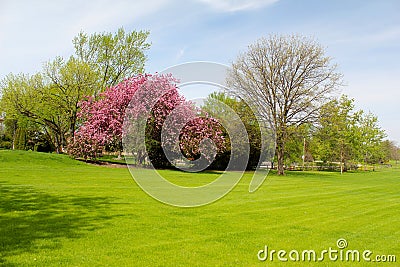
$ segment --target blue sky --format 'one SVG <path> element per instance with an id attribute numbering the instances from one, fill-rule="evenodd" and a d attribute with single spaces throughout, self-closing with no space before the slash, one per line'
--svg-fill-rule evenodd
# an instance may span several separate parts
<path id="1" fill-rule="evenodd" d="M 230 65 L 240 51 L 245 51 L 247 46 L 261 37 L 271 34 L 288 34 L 295 33 L 315 37 L 326 49 L 326 53 L 337 63 L 347 85 L 340 91 L 356 99 L 357 107 L 372 112 L 378 116 L 381 125 L 387 132 L 389 139 L 400 141 L 400 84 L 400 1 L 396 0 L 369 1 L 271 0 L 251 0 L 247 1 L 235 0 L 189 0 L 185 1 L 171 0 L 141 0 L 131 1 L 111 0 L 90 1 L 0 0 L 0 79 L 9 73 L 34 73 L 41 70 L 43 63 L 59 55 L 67 57 L 73 53 L 72 38 L 81 30 L 89 33 L 107 31 L 115 31 L 122 26 L 127 30 L 149 30 L 152 45 L 148 53 L 147 72 L 156 72 L 176 64 L 192 61 L 211 61 Z"/>

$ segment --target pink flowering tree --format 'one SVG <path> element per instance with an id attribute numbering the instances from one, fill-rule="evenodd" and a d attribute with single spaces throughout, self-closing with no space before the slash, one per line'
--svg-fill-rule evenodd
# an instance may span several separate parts
<path id="1" fill-rule="evenodd" d="M 72 142 L 68 148 L 68 152 L 75 157 L 82 157 L 85 159 L 97 157 L 98 153 L 102 151 L 106 145 L 113 147 L 117 150 L 121 150 L 122 127 L 125 110 L 138 87 L 146 81 L 148 75 L 141 75 L 126 80 L 113 87 L 108 88 L 96 98 L 90 97 L 80 102 L 80 110 L 77 115 L 83 123 L 75 133 L 74 142 Z"/>
<path id="2" fill-rule="evenodd" d="M 192 160 L 199 158 L 203 153 L 209 162 L 213 159 L 209 156 L 215 156 L 214 152 L 217 153 L 222 152 L 225 147 L 225 138 L 224 140 L 223 135 L 222 127 L 218 121 L 213 118 L 208 117 L 208 115 L 203 116 L 194 118 L 184 126 L 179 137 L 179 143 L 180 149 L 184 156 L 189 159 Z M 210 144 L 204 143 L 204 146 L 202 148 L 202 142 L 207 139 L 213 142 L 210 148 Z M 211 149 L 214 151 L 207 151 L 207 149 Z"/>
<path id="3" fill-rule="evenodd" d="M 142 75 L 125 80 L 114 87 L 109 88 L 96 99 L 89 97 L 80 103 L 81 109 L 77 116 L 84 122 L 75 134 L 75 139 L 69 148 L 69 154 L 86 159 L 96 158 L 101 151 L 107 146 L 117 151 L 122 151 L 122 138 L 124 134 L 128 139 L 126 148 L 132 155 L 136 155 L 138 164 L 143 163 L 146 154 L 155 167 L 167 167 L 171 165 L 165 154 L 166 150 L 177 156 L 182 154 L 189 159 L 197 159 L 201 153 L 202 142 L 204 138 L 212 140 L 214 146 L 218 151 L 222 150 L 225 142 L 222 135 L 221 127 L 217 121 L 206 115 L 199 116 L 200 111 L 191 102 L 186 101 L 179 93 L 176 86 L 176 80 L 170 75 Z M 145 129 L 144 140 L 137 139 L 135 129 Z M 165 121 L 174 114 L 172 122 L 166 126 Z M 166 133 L 162 139 L 162 131 Z"/>
<path id="4" fill-rule="evenodd" d="M 142 155 L 147 154 L 154 167 L 170 167 L 173 160 L 183 156 L 190 159 L 195 159 L 200 151 L 199 146 L 203 138 L 211 138 L 214 144 L 221 150 L 224 142 L 220 125 L 206 115 L 199 116 L 200 110 L 195 107 L 193 103 L 186 101 L 184 97 L 179 94 L 176 85 L 176 80 L 170 75 L 156 75 L 148 79 L 135 94 L 127 110 L 125 125 L 124 148 L 127 152 L 136 155 L 136 159 L 140 164 L 143 159 Z M 211 129 L 212 124 L 216 129 Z M 210 121 L 207 125 L 206 121 Z"/>

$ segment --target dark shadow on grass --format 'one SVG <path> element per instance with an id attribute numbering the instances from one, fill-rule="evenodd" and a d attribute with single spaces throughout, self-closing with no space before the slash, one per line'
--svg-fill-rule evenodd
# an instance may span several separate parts
<path id="1" fill-rule="evenodd" d="M 60 238 L 80 238 L 90 231 L 100 228 L 112 217 L 105 214 L 107 208 L 110 204 L 111 198 L 96 197 L 56 196 L 37 191 L 33 187 L 20 185 L 16 185 L 0 182 L 0 265 L 6 265 L 10 267 L 11 263 L 6 261 L 7 256 L 17 255 L 26 252 L 35 253 L 42 249 L 56 249 L 61 247 L 61 243 Z"/>

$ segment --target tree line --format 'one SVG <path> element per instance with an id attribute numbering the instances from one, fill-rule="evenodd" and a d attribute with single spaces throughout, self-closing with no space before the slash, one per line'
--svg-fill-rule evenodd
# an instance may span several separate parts
<path id="1" fill-rule="evenodd" d="M 150 32 L 142 31 L 134 31 L 127 33 L 121 28 L 115 33 L 96 33 L 89 35 L 83 32 L 79 33 L 72 41 L 76 52 L 68 59 L 58 57 L 44 64 L 43 70 L 33 75 L 23 74 L 9 74 L 0 82 L 1 94 L 0 107 L 4 117 L 5 135 L 12 143 L 7 145 L 14 149 L 29 149 L 41 151 L 55 151 L 59 153 L 63 152 L 74 135 L 78 127 L 77 115 L 79 110 L 79 104 L 87 95 L 95 97 L 108 87 L 116 85 L 127 77 L 131 77 L 143 72 L 146 59 L 145 51 L 151 46 L 146 40 Z"/>
<path id="2" fill-rule="evenodd" d="M 197 131 L 188 131 L 181 140 L 181 150 L 187 159 L 194 161 L 200 158 L 199 142 L 201 138 L 211 137 L 218 141 L 218 152 L 211 168 L 222 169 L 228 164 L 231 154 L 231 139 L 224 128 L 213 120 L 212 116 L 222 113 L 213 103 L 217 101 L 224 103 L 235 111 L 243 121 L 249 138 L 250 152 L 247 169 L 256 168 L 263 154 L 261 128 L 265 126 L 273 132 L 276 143 L 276 154 L 274 160 L 277 164 L 278 174 L 284 174 L 284 167 L 292 164 L 303 165 L 308 162 L 339 163 L 341 172 L 360 163 L 364 165 L 399 160 L 399 147 L 392 141 L 387 140 L 384 130 L 379 127 L 378 119 L 373 113 L 355 110 L 354 101 L 346 96 L 336 97 L 335 92 L 342 84 L 342 76 L 330 57 L 326 56 L 324 48 L 311 38 L 295 35 L 272 35 L 268 38 L 262 38 L 248 47 L 247 51 L 240 53 L 233 63 L 227 81 L 229 89 L 225 92 L 210 95 L 202 108 L 203 116 L 185 126 Z M 121 129 L 123 115 L 134 90 L 132 83 L 128 85 L 125 81 L 144 82 L 152 75 L 144 74 L 144 68 L 147 57 L 145 53 L 151 45 L 146 41 L 150 32 L 142 31 L 125 32 L 121 27 L 116 33 L 96 33 L 89 35 L 81 31 L 72 41 L 75 51 L 68 59 L 58 57 L 44 64 L 43 70 L 33 75 L 21 74 L 9 74 L 0 83 L 1 94 L 0 109 L 2 113 L 1 147 L 62 153 L 67 150 L 74 156 L 88 158 L 98 156 L 98 150 L 122 151 Z M 146 145 L 156 165 L 162 167 L 168 166 L 161 144 L 160 128 L 171 108 L 180 101 L 186 102 L 176 91 L 172 97 L 165 99 L 164 107 L 159 113 L 161 117 L 153 116 L 148 122 Z M 162 82 L 164 78 L 156 75 L 153 82 Z M 167 85 L 176 89 L 173 80 L 168 80 Z M 99 120 L 100 113 L 103 117 Z"/>
<path id="3" fill-rule="evenodd" d="M 370 112 L 355 109 L 354 100 L 345 95 L 342 95 L 329 101 L 322 106 L 315 120 L 297 126 L 289 126 L 286 130 L 286 135 L 284 151 L 284 167 L 296 166 L 301 168 L 305 165 L 313 165 L 316 161 L 320 165 L 331 167 L 337 166 L 342 172 L 352 168 L 374 164 L 387 163 L 391 160 L 400 161 L 400 149 L 394 141 L 386 140 L 386 135 L 383 129 L 379 126 L 377 117 Z M 250 157 L 248 169 L 254 169 L 257 165 L 261 150 L 261 138 L 258 121 L 248 104 L 239 98 L 221 92 L 211 94 L 205 102 L 203 108 L 212 115 L 222 111 L 215 109 L 215 101 L 223 102 L 236 111 L 244 123 L 249 136 L 250 146 Z M 218 155 L 213 165 L 218 168 L 224 168 L 229 160 L 230 154 L 229 145 Z M 277 154 L 270 166 L 277 162 Z M 224 132 L 228 143 L 230 137 Z"/>

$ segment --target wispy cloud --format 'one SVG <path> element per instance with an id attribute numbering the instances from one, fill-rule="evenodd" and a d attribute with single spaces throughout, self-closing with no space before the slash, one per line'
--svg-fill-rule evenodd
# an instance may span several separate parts
<path id="1" fill-rule="evenodd" d="M 400 41 L 400 27 L 391 27 L 393 28 L 389 28 L 382 31 L 371 32 L 349 36 L 349 37 L 336 40 L 336 43 L 340 44 L 355 45 L 378 45 L 384 43 L 392 42 L 396 41 Z"/>
<path id="2" fill-rule="evenodd" d="M 184 48 L 181 48 L 178 52 L 176 56 L 176 59 L 174 60 L 178 61 L 182 58 L 185 52 L 185 48 L 186 50 L 185 46 Z"/>
<path id="3" fill-rule="evenodd" d="M 232 12 L 246 10 L 250 10 L 259 8 L 274 4 L 274 3 L 278 1 L 279 0 L 198 0 L 201 2 L 205 3 L 209 5 L 213 8 L 219 11 L 226 12 Z"/>
<path id="4" fill-rule="evenodd" d="M 1 31 L 0 38 L 0 75 L 10 72 L 27 72 L 32 73 L 38 71 L 44 62 L 58 55 L 65 56 L 70 55 L 73 49 L 71 39 L 82 30 L 89 33 L 96 32 L 113 31 L 122 26 L 129 26 L 143 18 L 148 17 L 157 12 L 168 4 L 169 0 L 138 0 L 134 1 L 120 0 L 112 0 L 90 1 L 68 0 L 54 1 L 38 0 L 34 2 L 28 1 L 22 1 L 2 0 L 0 6 L 0 27 Z"/>

